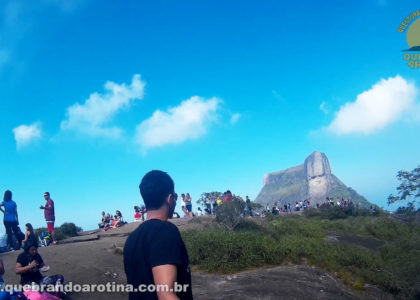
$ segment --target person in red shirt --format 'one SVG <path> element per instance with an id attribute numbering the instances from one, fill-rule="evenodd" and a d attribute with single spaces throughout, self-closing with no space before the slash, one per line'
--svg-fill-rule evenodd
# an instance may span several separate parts
<path id="1" fill-rule="evenodd" d="M 233 201 L 233 197 L 231 191 L 229 190 L 227 191 L 226 191 L 224 196 L 223 198 L 223 202 L 229 202 Z"/>
<path id="2" fill-rule="evenodd" d="M 47 224 L 48 232 L 52 234 L 51 235 L 53 240 L 53 244 L 56 244 L 55 231 L 54 227 L 55 217 L 54 203 L 52 199 L 50 197 L 50 193 L 45 191 L 44 196 L 45 201 L 46 199 L 46 205 L 39 208 L 44 210 L 44 216 Z"/>

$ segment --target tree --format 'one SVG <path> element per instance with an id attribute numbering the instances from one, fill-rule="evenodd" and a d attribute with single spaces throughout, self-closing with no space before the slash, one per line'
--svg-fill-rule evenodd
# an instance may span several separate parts
<path id="1" fill-rule="evenodd" d="M 388 198 L 388 206 L 398 201 L 408 201 L 408 207 L 413 210 L 415 209 L 417 200 L 420 196 L 420 165 L 418 167 L 411 171 L 412 172 L 406 171 L 399 171 L 397 175 L 397 179 L 401 182 L 397 188 L 399 196 L 395 196 L 390 194 Z"/>
<path id="2" fill-rule="evenodd" d="M 222 198 L 223 194 L 223 193 L 215 191 L 211 192 L 208 192 L 202 193 L 200 197 L 196 202 L 199 205 L 205 207 L 206 205 L 205 203 L 206 199 L 217 199 L 218 197 Z"/>
<path id="3" fill-rule="evenodd" d="M 223 226 L 230 230 L 233 230 L 239 225 L 242 214 L 243 216 L 246 205 L 242 198 L 238 196 L 235 196 L 229 201 L 222 203 L 222 205 L 217 208 L 216 213 L 216 221 Z"/>

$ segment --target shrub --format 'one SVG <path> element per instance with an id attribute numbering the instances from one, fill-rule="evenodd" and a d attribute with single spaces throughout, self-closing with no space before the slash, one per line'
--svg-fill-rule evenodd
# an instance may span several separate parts
<path id="1" fill-rule="evenodd" d="M 358 208 L 353 205 L 345 207 L 337 206 L 338 205 L 331 206 L 326 204 L 322 204 L 318 209 L 313 208 L 305 211 L 304 215 L 308 217 L 320 217 L 323 219 L 335 220 L 340 219 L 344 219 L 351 216 L 366 216 L 370 215 L 370 211 L 366 209 L 362 208 Z M 378 216 L 382 213 L 378 210 L 376 210 L 375 216 Z"/>
<path id="2" fill-rule="evenodd" d="M 244 212 L 245 208 L 245 203 L 242 199 L 234 198 L 233 201 L 229 201 L 222 204 L 221 206 L 217 207 L 216 214 L 216 221 L 221 225 L 230 230 L 233 230 L 240 223 L 240 219 Z"/>
<path id="3" fill-rule="evenodd" d="M 73 223 L 63 223 L 60 227 L 56 228 L 55 229 L 56 240 L 62 240 L 66 238 L 73 237 L 78 235 L 78 232 L 82 231 L 82 228 L 78 227 Z M 46 232 L 48 228 L 42 227 L 41 228 L 35 229 L 34 232 L 38 237 L 42 232 Z"/>
<path id="4" fill-rule="evenodd" d="M 57 231 L 61 233 L 65 236 L 70 237 L 77 236 L 78 234 L 82 229 L 79 227 L 78 227 L 73 223 L 63 223 L 58 229 L 57 227 Z"/>
<path id="5" fill-rule="evenodd" d="M 360 277 L 354 282 L 353 287 L 354 289 L 359 291 L 363 290 L 363 288 L 365 283 L 363 278 L 361 277 Z"/>

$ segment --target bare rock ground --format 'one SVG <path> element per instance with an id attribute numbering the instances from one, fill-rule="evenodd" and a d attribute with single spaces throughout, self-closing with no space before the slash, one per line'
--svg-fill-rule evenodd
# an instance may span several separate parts
<path id="1" fill-rule="evenodd" d="M 319 268 L 302 265 L 282 265 L 241 272 L 233 275 L 209 274 L 193 270 L 192 275 L 193 294 L 195 299 L 312 299 L 390 299 L 389 295 L 385 294 L 375 287 L 367 287 L 363 293 L 356 292 L 343 284 L 338 278 Z M 82 235 L 74 238 L 68 239 L 57 245 L 44 248 L 39 248 L 39 252 L 50 269 L 45 275 L 63 274 L 68 282 L 75 284 L 105 284 L 109 283 L 126 284 L 123 262 L 122 251 L 127 235 L 133 231 L 139 224 L 131 223 L 120 228 L 104 232 L 96 231 L 86 232 Z M 20 251 L 0 254 L 5 266 L 5 272 L 4 279 L 6 283 L 19 284 L 20 277 L 15 274 L 16 259 Z M 127 294 L 123 293 L 73 293 L 68 296 L 69 299 L 111 299 L 115 300 L 128 298 Z M 183 219 L 173 221 L 182 230 L 199 228 L 206 225 L 201 222 L 189 222 Z"/>

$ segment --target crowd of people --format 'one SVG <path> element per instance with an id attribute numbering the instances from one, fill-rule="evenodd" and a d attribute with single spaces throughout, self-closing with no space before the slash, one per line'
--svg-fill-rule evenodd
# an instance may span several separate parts
<path id="1" fill-rule="evenodd" d="M 143 222 L 130 235 L 124 247 L 124 266 L 128 283 L 137 286 L 141 284 L 156 284 L 163 283 L 173 286 L 175 282 L 183 283 L 189 288 L 180 292 L 168 292 L 182 299 L 192 299 L 191 288 L 191 273 L 186 249 L 179 231 L 175 225 L 167 222 L 170 218 L 180 218 L 179 214 L 175 212 L 178 196 L 174 190 L 174 183 L 167 173 L 160 171 L 151 171 L 144 176 L 139 187 L 145 206 L 134 206 L 134 222 Z M 21 275 L 21 284 L 60 285 L 64 283 L 63 275 L 44 276 L 42 272 L 46 272 L 49 268 L 45 263 L 38 251 L 38 239 L 31 224 L 26 222 L 24 235 L 20 230 L 16 203 L 12 200 L 12 192 L 6 190 L 0 209 L 4 214 L 4 225 L 6 230 L 8 247 L 13 247 L 13 242 L 17 242 L 18 248 L 23 247 L 23 252 L 18 255 L 16 263 L 16 274 Z M 192 198 L 189 193 L 181 194 L 181 208 L 185 218 L 190 219 L 196 216 L 213 215 L 226 203 L 243 199 L 227 191 L 223 193 L 208 194 L 203 203 L 203 208 L 198 207 L 196 213 L 193 212 Z M 271 205 L 267 203 L 266 208 L 254 210 L 255 205 L 251 202 L 250 197 L 246 196 L 243 216 L 258 216 L 263 217 L 270 213 L 274 215 L 280 215 L 298 213 L 314 207 L 320 208 L 319 202 L 314 205 L 307 199 L 290 203 L 281 203 L 277 201 Z M 54 208 L 54 202 L 50 197 L 50 193 L 44 193 L 45 204 L 40 207 L 43 211 L 48 230 L 51 234 L 54 244 L 56 244 L 54 226 L 55 219 Z M 103 231 L 120 227 L 126 223 L 120 210 L 116 210 L 114 216 L 103 211 L 98 226 Z M 346 207 L 354 206 L 352 199 L 327 197 L 324 205 Z M 0 259 L 0 286 L 4 283 L 2 279 L 4 272 L 3 263 Z M 138 299 L 138 293 L 134 292 L 130 294 L 130 299 Z M 149 296 L 157 295 L 161 292 L 147 292 Z M 64 295 L 58 292 L 54 294 L 59 297 Z M 26 293 L 33 292 L 27 289 Z"/>
<path id="2" fill-rule="evenodd" d="M 353 206 L 353 202 L 351 198 L 350 199 L 346 199 L 342 197 L 341 198 L 337 197 L 336 198 L 332 197 L 326 197 L 326 201 L 320 204 L 318 201 L 315 205 L 316 206 L 312 206 L 310 200 L 306 199 L 302 201 L 297 201 L 293 204 L 289 203 L 285 203 L 280 206 L 278 201 L 275 201 L 271 207 L 269 203 L 267 204 L 263 212 L 262 211 L 262 216 L 268 213 L 272 213 L 274 215 L 283 215 L 287 214 L 298 213 L 314 207 L 318 208 L 322 205 L 334 206 L 343 207 L 343 208 Z"/>
<path id="3" fill-rule="evenodd" d="M 102 229 L 102 231 L 106 231 L 110 229 L 114 229 L 122 226 L 127 223 L 123 218 L 122 213 L 118 210 L 116 210 L 115 215 L 113 215 L 113 216 L 109 213 L 106 214 L 103 210 L 102 212 L 102 216 L 101 220 L 98 224 L 99 229 Z"/>
<path id="4" fill-rule="evenodd" d="M 6 234 L 6 249 L 12 251 L 20 249 L 29 243 L 38 243 L 38 239 L 35 235 L 31 223 L 26 223 L 25 228 L 26 230 L 24 235 L 21 230 L 19 224 L 19 220 L 16 202 L 12 198 L 12 191 L 8 190 L 4 192 L 3 200 L 0 204 L 0 210 L 4 215 L 4 223 Z M 44 216 L 47 227 L 47 232 L 51 237 L 53 246 L 57 243 L 56 239 L 54 226 L 55 222 L 55 215 L 54 202 L 51 198 L 49 192 L 45 192 L 44 195 L 45 205 L 41 205 L 40 209 L 44 211 Z"/>
<path id="5" fill-rule="evenodd" d="M 274 215 L 279 215 L 290 214 L 293 212 L 297 212 L 305 210 L 311 208 L 310 200 L 306 199 L 302 201 L 296 201 L 294 205 L 293 206 L 290 202 L 282 205 L 280 205 L 278 201 L 275 201 L 270 210 L 270 205 L 267 203 L 264 213 L 266 213 L 270 212 Z"/>
<path id="6" fill-rule="evenodd" d="M 20 283 L 28 288 L 22 293 L 25 297 L 33 293 L 29 287 L 33 284 L 47 286 L 58 286 L 64 284 L 64 278 L 61 274 L 50 276 L 45 276 L 40 272 L 46 272 L 50 269 L 44 262 L 41 256 L 38 252 L 39 240 L 34 231 L 33 227 L 30 222 L 25 224 L 25 234 L 23 234 L 19 226 L 19 222 L 17 205 L 13 198 L 13 193 L 8 189 L 4 194 L 3 200 L 0 204 L 0 210 L 4 215 L 4 222 L 7 238 L 7 250 L 14 251 L 22 248 L 24 250 L 17 256 L 15 272 L 21 277 Z M 47 226 L 48 233 L 51 235 L 53 245 L 57 244 L 56 240 L 54 227 L 55 219 L 55 213 L 54 202 L 51 198 L 49 192 L 45 192 L 44 195 L 45 204 L 40 206 L 40 209 L 44 211 L 44 216 Z M 4 267 L 3 262 L 0 258 L 0 286 L 4 284 L 3 278 L 4 272 Z M 1 299 L 8 299 L 9 292 L 0 292 Z M 53 296 L 60 297 L 64 296 L 62 292 L 58 291 L 52 293 Z"/>
<path id="7" fill-rule="evenodd" d="M 324 203 L 312 205 L 309 199 L 281 204 L 280 201 L 275 201 L 271 206 L 268 202 L 263 209 L 255 209 L 248 195 L 245 198 L 245 208 L 242 216 L 259 217 L 264 217 L 269 213 L 275 215 L 284 215 L 302 212 L 311 208 L 319 208 L 322 204 L 330 206 L 348 207 L 353 205 L 352 199 L 326 197 L 326 201 Z M 183 218 L 191 219 L 196 216 L 215 215 L 218 207 L 222 206 L 224 203 L 232 201 L 237 198 L 242 199 L 241 197 L 234 195 L 229 189 L 226 192 L 218 194 L 219 193 L 210 194 L 203 200 L 203 207 L 199 206 L 194 213 L 191 195 L 188 193 L 182 193 L 180 197 L 181 201 L 181 209 L 184 215 Z M 102 217 L 101 222 L 98 223 L 99 228 L 105 231 L 109 229 L 119 227 L 126 223 L 122 221 L 121 211 L 117 211 L 113 218 L 110 214 L 102 213 Z M 147 208 L 143 205 L 141 206 L 134 206 L 134 222 L 141 222 L 145 221 L 147 214 Z M 172 217 L 172 219 L 182 218 L 175 210 Z M 372 206 L 370 210 L 375 211 L 376 207 Z"/>
<path id="8" fill-rule="evenodd" d="M 210 196 L 205 199 L 205 206 L 202 208 L 198 207 L 196 212 L 193 211 L 193 207 L 191 195 L 188 193 L 183 193 L 180 195 L 181 203 L 181 209 L 184 214 L 183 218 L 191 219 L 197 216 L 212 215 L 216 214 L 217 207 L 221 206 L 224 202 L 232 201 L 236 196 L 232 194 L 230 190 L 229 190 L 218 196 Z M 117 228 L 127 223 L 122 218 L 121 212 L 118 209 L 113 217 L 110 213 L 101 212 L 101 220 L 98 224 L 99 229 L 105 231 Z M 140 206 L 136 205 L 134 208 L 134 213 L 133 222 L 144 222 L 147 216 L 147 210 L 144 205 Z M 251 201 L 247 195 L 246 197 L 247 209 L 250 215 L 252 215 Z M 182 218 L 175 210 L 171 219 Z M 176 195 L 177 199 L 178 199 L 177 193 Z"/>
<path id="9" fill-rule="evenodd" d="M 124 248 L 124 262 L 128 283 L 151 282 L 157 283 L 161 277 L 174 272 L 178 277 L 181 273 L 181 280 L 190 284 L 190 273 L 188 257 L 178 230 L 174 225 L 167 225 L 167 219 L 181 218 L 175 211 L 178 196 L 174 191 L 172 179 L 166 173 L 159 171 L 150 171 L 142 180 L 140 189 L 145 205 L 139 206 L 134 206 L 134 221 L 143 223 L 131 234 Z M 16 262 L 16 274 L 21 275 L 21 285 L 35 284 L 42 285 L 60 285 L 64 283 L 63 275 L 44 276 L 41 272 L 46 272 L 49 268 L 38 252 L 39 241 L 30 222 L 25 224 L 25 235 L 20 230 L 16 203 L 12 198 L 12 191 L 6 191 L 0 205 L 0 209 L 4 214 L 4 225 L 6 230 L 8 247 L 12 249 L 17 248 L 23 248 L 23 252 L 18 255 Z M 181 194 L 181 208 L 185 218 L 191 219 L 195 216 L 214 215 L 224 203 L 240 200 L 243 201 L 241 197 L 236 196 L 229 189 L 225 192 L 210 194 L 204 199 L 203 208 L 198 207 L 196 213 L 193 212 L 192 198 L 189 193 Z M 245 196 L 245 208 L 243 216 L 259 216 L 263 217 L 270 213 L 274 215 L 280 215 L 296 213 L 312 208 L 311 202 L 307 199 L 293 203 L 280 203 L 276 201 L 273 205 L 267 204 L 264 209 L 254 210 L 254 206 L 249 197 Z M 44 212 L 47 229 L 53 240 L 52 245 L 56 244 L 54 225 L 55 219 L 54 202 L 51 198 L 49 192 L 44 192 L 45 205 L 39 206 Z M 126 224 L 120 210 L 116 210 L 114 216 L 103 211 L 98 226 L 103 231 L 120 227 Z M 327 197 L 324 204 L 331 206 L 349 207 L 353 205 L 352 199 Z M 2 279 L 4 272 L 3 263 L 0 259 L 0 286 L 4 283 Z M 147 241 L 147 251 L 139 246 L 139 240 Z M 183 295 L 189 298 L 191 294 L 190 288 Z M 163 256 L 162 249 L 172 249 Z M 165 238 L 153 238 L 157 234 Z M 161 186 L 162 182 L 166 182 L 166 187 Z M 319 208 L 320 204 L 316 202 L 315 207 Z M 165 189 L 164 193 L 156 190 Z M 157 253 L 152 256 L 146 253 Z M 63 295 L 57 292 L 56 296 Z"/>
<path id="10" fill-rule="evenodd" d="M 334 206 L 344 207 L 353 206 L 353 202 L 351 198 L 349 199 L 348 199 L 337 197 L 336 197 L 334 201 L 334 197 L 326 197 L 326 201 L 324 203 L 325 205 Z M 319 205 L 318 206 L 319 208 Z"/>

